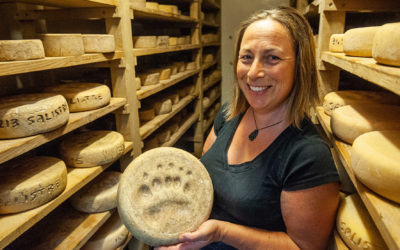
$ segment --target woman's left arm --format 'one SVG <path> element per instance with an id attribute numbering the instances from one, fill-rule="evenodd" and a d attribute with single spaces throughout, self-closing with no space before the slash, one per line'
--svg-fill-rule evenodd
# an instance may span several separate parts
<path id="1" fill-rule="evenodd" d="M 335 220 L 339 199 L 337 183 L 330 183 L 315 187 L 297 191 L 283 191 L 281 197 L 282 213 L 287 229 L 287 233 L 281 232 L 273 232 L 231 223 L 223 221 L 209 220 L 204 223 L 194 232 L 190 233 L 186 233 L 180 236 L 181 243 L 175 246 L 156 248 L 157 249 L 198 249 L 215 241 L 220 241 L 239 249 L 326 249 L 327 245 Z"/>

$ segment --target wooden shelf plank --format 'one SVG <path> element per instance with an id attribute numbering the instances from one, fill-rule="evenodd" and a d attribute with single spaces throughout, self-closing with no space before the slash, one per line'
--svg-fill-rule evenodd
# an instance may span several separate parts
<path id="1" fill-rule="evenodd" d="M 326 62 L 334 65 L 340 68 L 360 77 L 397 94 L 400 95 L 400 67 L 394 67 L 377 64 L 373 58 L 358 57 L 354 57 L 346 56 L 342 53 L 322 52 L 321 59 Z"/>
<path id="2" fill-rule="evenodd" d="M 79 8 L 92 7 L 102 7 L 119 6 L 119 1 L 117 0 L 66 0 L 62 1 L 56 0 L 1 0 L 0 2 L 20 2 L 34 4 L 49 6 L 60 7 L 75 7 Z"/>
<path id="3" fill-rule="evenodd" d="M 112 98 L 109 105 L 102 108 L 90 111 L 74 113 L 71 113 L 69 119 L 68 123 L 62 127 L 56 130 L 45 133 L 23 138 L 3 140 L 0 140 L 0 163 L 2 163 L 18 156 L 48 142 L 70 132 L 75 129 L 87 124 L 95 120 L 124 106 L 126 102 L 126 98 Z"/>
<path id="4" fill-rule="evenodd" d="M 176 104 L 172 106 L 172 110 L 170 113 L 156 116 L 155 118 L 150 121 L 149 121 L 140 127 L 140 135 L 143 141 L 146 138 L 157 129 L 166 122 L 174 116 L 191 102 L 196 97 L 192 95 L 189 95 L 180 100 L 179 103 Z"/>
<path id="5" fill-rule="evenodd" d="M 164 21 L 181 22 L 192 23 L 196 23 L 198 20 L 189 16 L 188 16 L 173 14 L 157 10 L 150 9 L 146 8 L 141 8 L 137 6 L 131 5 L 130 9 L 131 8 L 133 11 L 134 20 L 135 19 L 157 20 Z"/>
<path id="6" fill-rule="evenodd" d="M 161 145 L 164 147 L 172 147 L 184 134 L 198 119 L 199 118 L 199 114 L 197 113 L 195 113 L 184 122 L 180 127 L 177 132 L 176 132 L 171 136 L 170 140 Z"/>
<path id="7" fill-rule="evenodd" d="M 199 49 L 200 47 L 200 45 L 179 45 L 175 46 L 172 46 L 168 48 L 134 48 L 133 50 L 134 56 L 143 56 L 148 55 L 165 53 L 181 51 L 188 50 Z"/>
<path id="8" fill-rule="evenodd" d="M 86 54 L 79 56 L 57 57 L 47 57 L 43 59 L 20 61 L 0 62 L 0 76 L 12 75 L 17 74 L 46 70 L 54 69 L 73 66 L 89 64 L 91 63 L 104 62 L 120 59 L 124 56 L 122 52 L 116 52 L 114 53 L 106 53 Z"/>
<path id="9" fill-rule="evenodd" d="M 218 77 L 220 78 L 215 79 L 209 83 L 205 85 L 203 85 L 203 92 L 204 92 L 213 86 L 217 83 L 221 81 L 222 77 Z"/>
<path id="10" fill-rule="evenodd" d="M 80 249 L 90 238 L 107 220 L 112 214 L 114 210 L 97 213 L 84 213 L 76 210 L 67 202 L 65 202 L 49 214 L 42 220 L 20 237 L 10 244 L 11 249 L 19 249 L 42 248 L 44 247 L 48 249 Z"/>
<path id="11" fill-rule="evenodd" d="M 216 46 L 220 46 L 220 42 L 218 40 L 218 42 L 204 43 L 202 44 L 204 48 L 205 47 Z"/>
<path id="12" fill-rule="evenodd" d="M 208 120 L 207 121 L 206 125 L 207 126 L 203 127 L 203 133 L 206 133 L 211 126 L 213 125 L 215 117 L 217 116 L 217 112 L 213 117 Z"/>
<path id="13" fill-rule="evenodd" d="M 400 249 L 400 205 L 390 201 L 376 194 L 363 185 L 362 183 L 358 181 L 351 167 L 351 145 L 348 144 L 336 139 L 331 135 L 333 147 L 338 153 L 340 159 L 349 176 L 374 222 L 381 234 L 387 245 L 391 249 Z M 330 117 L 323 113 L 323 109 L 319 106 L 317 109 L 317 116 L 321 124 L 325 124 L 321 127 L 330 127 Z"/>
<path id="14" fill-rule="evenodd" d="M 203 107 L 203 112 L 208 109 L 212 106 L 213 106 L 213 103 L 221 97 L 221 93 L 220 92 L 211 100 L 210 101 L 209 105 L 208 105 L 205 107 Z"/>
<path id="15" fill-rule="evenodd" d="M 218 61 L 216 60 L 212 61 L 214 62 L 203 64 L 202 66 L 202 70 L 205 70 L 211 67 L 216 64 L 217 64 Z"/>
<path id="16" fill-rule="evenodd" d="M 217 28 L 220 27 L 220 24 L 215 23 L 211 22 L 209 22 L 204 20 L 200 22 L 203 24 L 201 25 L 205 26 Z"/>
<path id="17" fill-rule="evenodd" d="M 200 70 L 190 70 L 173 75 L 170 79 L 166 80 L 161 80 L 159 84 L 146 86 L 142 86 L 141 89 L 136 92 L 138 100 L 139 99 L 140 100 L 152 95 L 177 83 L 198 73 L 199 73 Z"/>

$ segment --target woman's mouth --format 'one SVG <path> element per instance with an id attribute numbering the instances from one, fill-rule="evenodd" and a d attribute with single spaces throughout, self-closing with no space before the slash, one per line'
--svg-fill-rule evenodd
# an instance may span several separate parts
<path id="1" fill-rule="evenodd" d="M 249 89 L 254 92 L 258 92 L 258 93 L 263 91 L 271 87 L 272 86 L 253 86 L 248 84 Z"/>

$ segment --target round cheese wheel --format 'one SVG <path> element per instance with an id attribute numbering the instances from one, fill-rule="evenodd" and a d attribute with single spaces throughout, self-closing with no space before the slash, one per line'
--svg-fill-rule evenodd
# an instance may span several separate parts
<path id="1" fill-rule="evenodd" d="M 69 200 L 71 204 L 76 210 L 87 213 L 95 213 L 107 211 L 112 209 L 117 206 L 117 194 L 118 186 L 121 176 L 121 172 L 110 171 L 106 171 L 101 174 L 80 190 L 72 196 Z"/>
<path id="2" fill-rule="evenodd" d="M 162 144 L 170 140 L 171 136 L 171 131 L 167 128 L 165 128 L 165 129 L 157 134 L 158 143 L 161 145 Z"/>
<path id="3" fill-rule="evenodd" d="M 152 120 L 155 116 L 154 108 L 150 106 L 151 107 L 143 107 L 139 109 L 139 117 L 140 121 L 148 121 Z"/>
<path id="4" fill-rule="evenodd" d="M 331 121 L 330 123 L 333 134 L 344 141 L 351 144 L 359 135 L 372 131 L 381 130 L 400 129 L 400 106 L 391 105 L 365 104 L 359 104 L 355 105 L 347 105 L 336 109 L 332 112 Z"/>
<path id="5" fill-rule="evenodd" d="M 170 14 L 178 14 L 178 7 L 176 5 L 172 5 L 159 4 L 159 6 L 158 7 L 160 11 L 162 11 L 166 12 Z"/>
<path id="6" fill-rule="evenodd" d="M 169 46 L 176 46 L 178 43 L 178 38 L 176 37 L 169 37 Z"/>
<path id="7" fill-rule="evenodd" d="M 118 159 L 124 153 L 124 137 L 119 133 L 114 131 L 97 130 L 93 131 L 87 131 L 74 134 L 68 136 L 63 140 L 61 142 L 59 146 L 59 151 L 62 158 L 68 166 L 75 167 L 90 167 L 108 164 Z"/>
<path id="8" fill-rule="evenodd" d="M 141 78 L 139 77 L 135 77 L 136 90 L 139 90 L 141 87 Z"/>
<path id="9" fill-rule="evenodd" d="M 350 29 L 344 33 L 343 42 L 343 50 L 345 54 L 351 56 L 368 57 L 372 57 L 372 47 L 374 38 L 377 30 L 378 30 L 378 26 L 374 26 L 372 27 L 366 27 Z"/>
<path id="10" fill-rule="evenodd" d="M 100 108 L 105 106 L 109 104 L 111 97 L 110 89 L 106 85 L 98 83 L 80 82 L 73 82 L 49 87 L 45 89 L 45 92 L 50 92 L 59 94 L 63 95 L 66 99 L 68 103 L 70 112 L 78 112 L 92 110 Z"/>
<path id="11" fill-rule="evenodd" d="M 146 8 L 154 10 L 157 10 L 158 12 L 159 8 L 159 3 L 155 2 L 152 2 L 146 1 Z"/>
<path id="12" fill-rule="evenodd" d="M 169 36 L 157 36 L 157 47 L 160 48 L 165 48 L 169 46 Z"/>
<path id="13" fill-rule="evenodd" d="M 357 194 L 352 194 L 341 200 L 337 215 L 336 224 L 337 230 L 348 247 L 353 250 L 363 250 L 367 249 L 372 250 L 381 250 L 388 249 L 385 244 L 376 227 L 370 217 L 361 200 Z"/>
<path id="14" fill-rule="evenodd" d="M 211 54 L 205 54 L 203 58 L 203 63 L 210 63 L 214 61 L 214 54 L 210 53 Z"/>
<path id="15" fill-rule="evenodd" d="M 69 110 L 67 100 L 61 95 L 46 93 L 40 93 L 36 94 L 26 94 L 18 95 L 2 98 L 0 100 L 0 138 L 3 139 L 16 138 L 29 136 L 54 130 L 64 125 L 69 120 Z"/>
<path id="16" fill-rule="evenodd" d="M 146 0 L 130 0 L 130 5 L 134 7 L 145 8 L 146 6 Z"/>
<path id="17" fill-rule="evenodd" d="M 351 151 L 351 165 L 354 172 L 358 179 L 369 188 L 375 192 L 395 202 L 400 203 L 400 130 L 375 131 L 363 134 L 354 141 Z"/>
<path id="18" fill-rule="evenodd" d="M 399 41 L 400 37 L 400 22 L 396 23 L 392 23 L 383 25 L 379 27 L 373 41 L 372 54 L 373 58 L 379 63 L 395 66 L 400 66 L 400 44 L 396 41 Z"/>
<path id="19" fill-rule="evenodd" d="M 332 34 L 330 38 L 329 45 L 329 51 L 334 52 L 343 52 L 343 40 L 344 34 Z"/>
<path id="20" fill-rule="evenodd" d="M 155 36 L 134 36 L 133 38 L 133 42 L 134 48 L 153 48 L 157 47 L 157 37 Z"/>
<path id="21" fill-rule="evenodd" d="M 126 227 L 121 221 L 119 216 L 117 212 L 114 212 L 113 214 L 99 229 L 88 241 L 82 248 L 84 250 L 115 250 L 124 243 L 129 233 Z"/>
<path id="22" fill-rule="evenodd" d="M 186 70 L 193 70 L 197 69 L 197 63 L 195 62 L 190 62 L 186 63 L 186 67 L 185 65 Z"/>
<path id="23" fill-rule="evenodd" d="M 56 197 L 65 189 L 67 182 L 67 171 L 65 163 L 58 158 L 46 156 L 36 156 L 33 157 L 15 160 L 6 163 L 0 169 L 0 214 L 16 213 L 38 207 L 46 203 Z"/>
<path id="24" fill-rule="evenodd" d="M 367 103 L 393 104 L 400 104 L 400 97 L 394 94 L 387 92 L 364 91 L 362 90 L 344 90 L 342 91 L 336 91 L 328 93 L 324 97 L 323 105 L 324 111 L 327 115 L 331 115 L 332 111 L 337 108 L 347 105 Z"/>
<path id="25" fill-rule="evenodd" d="M 147 72 L 154 73 L 159 73 L 159 80 L 166 80 L 170 78 L 171 74 L 171 69 L 169 68 L 160 68 L 158 69 L 151 69 Z"/>
<path id="26" fill-rule="evenodd" d="M 154 103 L 154 107 L 155 113 L 156 115 L 160 115 L 170 113 L 172 110 L 172 100 L 170 99 L 166 99 L 164 100 L 157 101 Z"/>
<path id="27" fill-rule="evenodd" d="M 141 85 L 144 86 L 154 85 L 159 83 L 160 77 L 160 73 L 158 72 L 153 73 L 147 72 L 149 73 L 142 73 L 138 74 L 138 76 L 141 80 Z"/>
<path id="28" fill-rule="evenodd" d="M 48 57 L 74 56 L 84 55 L 84 46 L 82 36 L 81 34 L 42 34 L 41 39 L 43 43 L 45 54 Z"/>
<path id="29" fill-rule="evenodd" d="M 122 175 L 118 191 L 118 208 L 122 221 L 136 238 L 152 246 L 175 244 L 179 242 L 178 237 L 181 233 L 193 231 L 209 217 L 212 208 L 213 198 L 213 188 L 211 180 L 206 169 L 198 159 L 186 151 L 177 148 L 167 147 L 160 147 L 148 151 L 140 155 L 131 162 Z"/>
<path id="30" fill-rule="evenodd" d="M 115 50 L 115 40 L 113 35 L 109 34 L 85 34 L 83 35 L 82 35 L 85 53 L 107 53 L 114 52 Z"/>
<path id="31" fill-rule="evenodd" d="M 0 61 L 19 61 L 35 59 L 40 59 L 45 57 L 45 55 L 42 41 L 38 39 L 34 39 L 30 40 L 0 40 Z"/>

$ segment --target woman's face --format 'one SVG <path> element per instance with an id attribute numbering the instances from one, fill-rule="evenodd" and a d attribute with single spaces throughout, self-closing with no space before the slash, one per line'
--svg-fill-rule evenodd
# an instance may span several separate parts
<path id="1" fill-rule="evenodd" d="M 237 77 L 239 85 L 247 100 L 251 107 L 257 110 L 267 112 L 282 110 L 281 108 L 285 108 L 285 102 L 292 88 L 295 62 L 295 53 L 290 36 L 282 24 L 272 19 L 266 19 L 252 23 L 246 30 L 241 41 L 237 66 Z"/>

